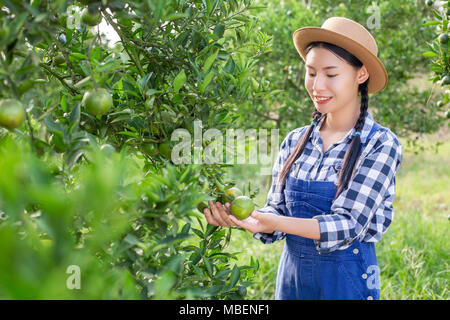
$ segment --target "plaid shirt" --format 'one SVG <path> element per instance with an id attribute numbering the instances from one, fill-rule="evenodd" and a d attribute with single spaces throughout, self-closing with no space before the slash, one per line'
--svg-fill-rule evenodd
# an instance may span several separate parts
<path id="1" fill-rule="evenodd" d="M 352 179 L 345 190 L 333 201 L 330 214 L 314 216 L 319 222 L 320 230 L 320 240 L 314 240 L 318 252 L 330 252 L 334 250 L 347 248 L 357 239 L 368 242 L 378 242 L 386 231 L 392 222 L 394 213 L 392 204 L 395 196 L 395 174 L 399 168 L 402 158 L 402 145 L 394 133 L 387 128 L 387 132 L 379 131 L 375 132 L 364 148 L 356 165 L 356 170 Z M 322 139 L 319 132 L 324 116 L 312 132 L 303 152 L 291 167 L 290 175 L 299 179 L 336 182 L 337 172 L 341 167 L 344 156 L 355 130 L 352 128 L 342 140 L 330 146 L 327 152 L 323 153 Z M 266 205 L 257 211 L 282 215 L 286 215 L 286 209 L 283 191 L 279 192 L 275 187 L 278 176 L 288 156 L 294 149 L 302 134 L 310 126 L 305 126 L 291 131 L 282 142 L 279 154 L 273 167 L 272 176 L 272 185 L 269 191 Z M 275 230 L 274 234 L 256 233 L 252 236 L 266 244 L 285 238 L 286 234 Z M 362 144 L 366 143 L 367 137 L 375 121 L 369 111 L 360 135 Z"/>

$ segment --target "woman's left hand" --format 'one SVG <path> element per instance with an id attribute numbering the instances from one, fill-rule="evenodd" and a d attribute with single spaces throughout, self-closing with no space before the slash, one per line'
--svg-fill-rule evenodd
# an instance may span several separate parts
<path id="1" fill-rule="evenodd" d="M 254 210 L 249 217 L 245 218 L 247 219 L 240 220 L 230 214 L 229 219 L 238 226 L 249 231 L 254 234 L 258 232 L 269 233 L 273 233 L 275 230 L 274 225 L 275 227 L 278 216 L 274 214 L 261 212 Z"/>

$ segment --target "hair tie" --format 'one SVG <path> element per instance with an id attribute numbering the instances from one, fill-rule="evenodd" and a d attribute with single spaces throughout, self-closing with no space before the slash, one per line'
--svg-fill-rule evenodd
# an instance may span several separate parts
<path id="1" fill-rule="evenodd" d="M 356 131 L 354 134 L 354 136 L 359 135 L 361 136 L 361 132 L 360 131 Z"/>
<path id="2" fill-rule="evenodd" d="M 317 122 L 316 121 L 312 121 L 312 125 L 316 126 L 317 124 Z"/>

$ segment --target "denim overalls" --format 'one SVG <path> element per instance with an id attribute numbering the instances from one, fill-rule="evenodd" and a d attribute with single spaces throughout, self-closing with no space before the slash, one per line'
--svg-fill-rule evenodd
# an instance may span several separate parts
<path id="1" fill-rule="evenodd" d="M 337 250 L 327 253 L 319 253 L 316 249 L 314 240 L 286 233 L 286 241 L 281 256 L 277 275 L 275 299 L 315 299 L 342 299 L 358 300 L 363 299 L 379 299 L 379 272 L 374 243 L 355 240 L 351 246 L 343 250 Z M 303 218 L 312 218 L 317 215 L 324 214 L 329 214 L 337 189 L 332 181 L 310 181 L 298 179 L 288 175 L 284 191 L 287 212 L 287 216 Z M 375 122 L 366 143 L 376 131 L 385 129 Z"/>

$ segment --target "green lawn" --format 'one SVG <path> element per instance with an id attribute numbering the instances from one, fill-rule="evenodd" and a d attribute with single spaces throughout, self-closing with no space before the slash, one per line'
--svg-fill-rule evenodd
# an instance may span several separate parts
<path id="1" fill-rule="evenodd" d="M 427 149 L 417 155 L 409 149 L 406 140 L 402 139 L 403 149 L 403 161 L 396 180 L 396 198 L 394 204 L 395 215 L 393 223 L 380 242 L 376 244 L 377 255 L 381 274 L 381 299 L 449 299 L 449 287 L 448 280 L 450 276 L 449 261 L 450 245 L 449 241 L 450 209 L 450 136 L 447 128 L 437 134 L 427 136 L 422 140 Z M 252 255 L 259 260 L 260 268 L 254 284 L 248 288 L 248 299 L 273 299 L 277 269 L 284 241 L 266 245 L 252 238 L 249 232 L 234 231 L 232 240 L 228 250 L 234 252 L 242 252 L 239 256 L 239 263 L 248 264 Z M 258 174 L 258 170 L 250 171 L 247 167 L 233 168 L 232 174 L 242 182 L 242 186 L 252 180 L 252 187 L 259 186 L 261 190 L 256 200 L 259 208 L 264 205 L 268 189 L 268 177 L 254 178 Z M 435 153 L 430 147 L 435 140 L 444 142 Z"/>

